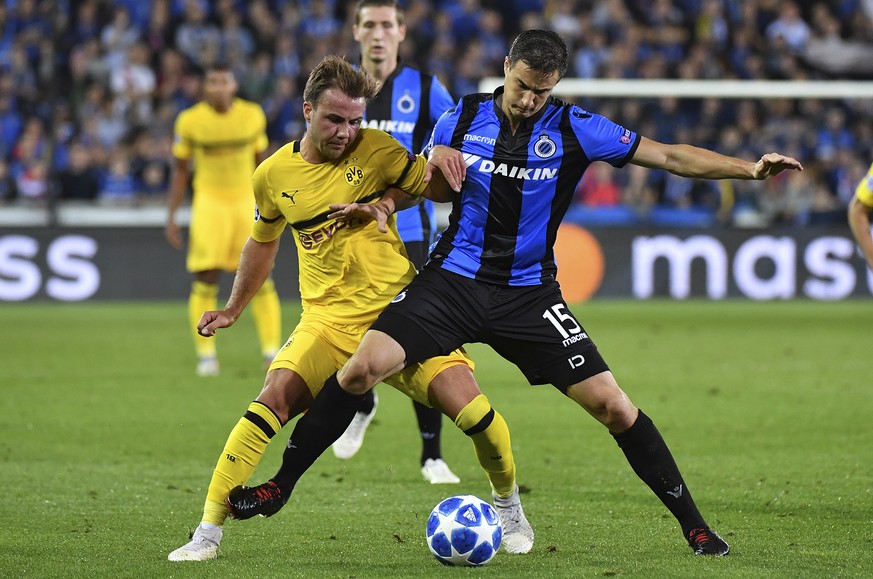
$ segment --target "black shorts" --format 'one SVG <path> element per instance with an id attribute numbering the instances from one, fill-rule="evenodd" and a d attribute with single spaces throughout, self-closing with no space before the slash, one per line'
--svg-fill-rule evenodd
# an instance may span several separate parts
<path id="1" fill-rule="evenodd" d="M 504 286 L 475 281 L 432 265 L 425 268 L 390 304 L 371 327 L 392 336 L 405 350 L 407 365 L 439 355 L 444 355 L 467 343 L 480 342 L 490 345 L 498 354 L 518 366 L 531 384 L 552 384 L 564 392 L 569 386 L 609 369 L 593 342 L 564 302 L 557 282 L 534 286 Z"/>
<path id="2" fill-rule="evenodd" d="M 408 258 L 419 272 L 421 271 L 428 259 L 429 255 L 429 245 L 423 241 L 410 241 L 404 243 Z"/>

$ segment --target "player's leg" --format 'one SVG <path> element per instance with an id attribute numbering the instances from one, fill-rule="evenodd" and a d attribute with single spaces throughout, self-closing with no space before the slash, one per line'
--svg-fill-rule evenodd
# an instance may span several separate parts
<path id="1" fill-rule="evenodd" d="M 225 499 L 233 488 L 246 482 L 260 460 L 269 442 L 288 420 L 308 407 L 311 397 L 309 390 L 302 378 L 295 372 L 281 367 L 268 373 L 262 390 L 257 399 L 249 405 L 245 413 L 232 430 L 219 457 L 209 484 L 201 521 L 190 542 L 169 554 L 168 559 L 172 561 L 205 560 L 216 558 L 222 535 L 222 527 L 228 515 Z"/>
<path id="2" fill-rule="evenodd" d="M 188 302 L 188 310 L 189 330 L 192 334 L 198 361 L 196 372 L 198 376 L 216 376 L 219 372 L 219 366 L 216 354 L 216 342 L 214 336 L 208 338 L 199 334 L 197 327 L 200 318 L 204 312 L 217 309 L 217 305 L 219 270 L 195 271 Z"/>
<path id="3" fill-rule="evenodd" d="M 611 372 L 606 371 L 586 379 L 569 387 L 565 393 L 607 427 L 624 453 L 633 470 L 671 512 L 679 523 L 684 536 L 697 555 L 727 555 L 730 547 L 720 536 L 709 528 L 696 505 L 667 444 L 650 418 L 634 406 L 616 382 Z"/>
<path id="4" fill-rule="evenodd" d="M 412 403 L 415 414 L 422 446 L 420 465 L 424 480 L 433 484 L 444 484 L 459 483 L 460 479 L 451 470 L 442 455 L 441 441 L 442 427 L 442 412 L 435 408 L 430 407 L 413 400 Z M 419 272 L 423 268 L 429 258 L 429 243 L 425 241 L 412 240 L 408 241 L 404 239 L 405 249 L 410 260 Z M 428 218 L 427 213 L 433 209 L 427 209 L 426 202 L 411 210 L 416 212 L 422 224 L 422 239 L 431 239 L 434 225 Z M 404 230 L 398 226 L 402 237 Z"/>
<path id="5" fill-rule="evenodd" d="M 272 277 L 268 277 L 257 293 L 253 297 L 248 307 L 254 322 L 265 367 L 269 368 L 274 357 L 282 344 L 283 334 L 281 328 L 281 304 Z M 237 271 L 241 253 L 251 234 L 252 222 L 252 203 L 244 199 L 227 207 L 221 216 L 223 231 L 222 237 L 223 243 L 219 256 L 221 260 L 222 268 L 228 271 Z"/>
<path id="6" fill-rule="evenodd" d="M 390 336 L 381 332 L 367 331 L 354 354 L 339 371 L 327 378 L 306 414 L 297 422 L 289 440 L 280 469 L 272 479 L 279 487 L 285 497 L 289 497 L 297 481 L 323 452 L 345 431 L 359 409 L 364 395 L 377 383 L 403 367 L 404 352 Z M 353 377 L 350 383 L 356 390 L 350 391 L 339 384 L 343 374 Z"/>
<path id="7" fill-rule="evenodd" d="M 715 533 L 709 530 L 695 505 L 669 450 L 651 420 L 636 408 L 620 388 L 591 338 L 572 313 L 562 297 L 558 285 L 536 288 L 511 290 L 515 298 L 504 302 L 504 307 L 517 313 L 513 317 L 499 311 L 492 312 L 492 325 L 498 337 L 489 342 L 501 355 L 515 363 L 532 384 L 553 384 L 608 428 L 624 452 L 634 471 L 653 491 L 679 521 L 684 535 L 699 554 L 727 554 L 728 547 Z"/>
<path id="8" fill-rule="evenodd" d="M 420 462 L 422 475 L 425 481 L 434 484 L 452 484 L 460 482 L 460 478 L 453 472 L 442 456 L 441 442 L 442 422 L 442 414 L 439 410 L 428 407 L 418 402 L 412 401 L 422 443 Z"/>
<path id="9" fill-rule="evenodd" d="M 235 230 L 232 222 L 228 222 L 228 208 L 219 202 L 211 202 L 207 196 L 196 195 L 193 201 L 186 262 L 186 268 L 194 277 L 188 303 L 189 330 L 192 334 L 198 359 L 197 372 L 198 376 L 214 376 L 219 374 L 219 366 L 216 354 L 216 338 L 200 336 L 196 327 L 203 312 L 217 309 L 218 287 L 220 272 L 227 269 L 226 264 L 231 235 Z M 236 261 L 240 258 L 237 250 Z"/>
<path id="10" fill-rule="evenodd" d="M 516 467 L 513 456 L 509 429 L 503 417 L 492 407 L 486 396 L 482 394 L 469 366 L 462 364 L 455 364 L 445 368 L 429 382 L 429 400 L 452 420 L 473 442 L 478 460 L 490 481 L 494 503 L 503 523 L 504 530 L 503 545 L 507 552 L 515 554 L 527 553 L 533 548 L 534 532 L 523 511 L 516 481 Z M 434 360 L 428 360 L 420 365 L 426 368 Z"/>
<path id="11" fill-rule="evenodd" d="M 269 366 L 280 347 L 282 338 L 281 327 L 281 307 L 279 297 L 272 278 L 268 278 L 252 299 L 249 308 L 253 317 L 265 366 Z"/>

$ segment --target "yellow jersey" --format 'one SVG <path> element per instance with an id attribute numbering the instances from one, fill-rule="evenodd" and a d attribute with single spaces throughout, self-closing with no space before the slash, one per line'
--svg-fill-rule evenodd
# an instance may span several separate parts
<path id="1" fill-rule="evenodd" d="M 408 259 L 393 216 L 389 218 L 388 233 L 380 233 L 374 221 L 354 220 L 342 223 L 328 218 L 329 204 L 376 201 L 389 186 L 396 186 L 413 195 L 420 195 L 425 188 L 425 158 L 411 154 L 393 136 L 379 130 L 362 128 L 354 141 L 339 160 L 313 165 L 302 158 L 299 142 L 294 141 L 284 146 L 258 166 L 254 174 L 253 185 L 257 211 L 252 237 L 255 241 L 268 242 L 278 238 L 287 224 L 292 228 L 299 260 L 299 283 L 304 315 L 315 316 L 340 324 L 371 323 L 414 276 L 415 269 Z"/>
<path id="2" fill-rule="evenodd" d="M 215 199 L 251 199 L 251 177 L 254 171 L 256 154 L 266 150 L 268 143 L 265 114 L 259 105 L 236 97 L 227 112 L 220 113 L 204 101 L 197 104 L 179 113 L 175 122 L 172 154 L 179 159 L 193 159 L 194 166 L 193 187 L 195 196 L 204 193 Z"/>
<path id="3" fill-rule="evenodd" d="M 859 201 L 869 208 L 873 208 L 873 164 L 871 164 L 867 174 L 861 181 L 857 187 L 855 193 Z"/>

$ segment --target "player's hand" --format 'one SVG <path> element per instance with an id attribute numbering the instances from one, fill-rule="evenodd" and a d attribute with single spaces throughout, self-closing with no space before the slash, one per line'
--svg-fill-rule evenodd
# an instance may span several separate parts
<path id="1" fill-rule="evenodd" d="M 372 220 L 376 221 L 378 230 L 382 233 L 387 233 L 387 221 L 394 209 L 381 201 L 373 203 L 330 204 L 329 207 L 334 212 L 327 215 L 328 219 L 335 219 L 341 222 L 345 222 L 355 219 Z"/>
<path id="2" fill-rule="evenodd" d="M 178 225 L 174 222 L 168 222 L 165 228 L 165 236 L 170 245 L 176 249 L 181 249 L 183 244 L 181 234 Z"/>
<path id="3" fill-rule="evenodd" d="M 235 322 L 235 318 L 231 316 L 223 310 L 221 311 L 206 311 L 201 317 L 197 325 L 198 333 L 205 337 L 213 337 L 218 329 L 229 327 Z"/>
<path id="4" fill-rule="evenodd" d="M 794 158 L 788 157 L 774 152 L 774 153 L 765 154 L 755 165 L 753 172 L 753 178 L 757 180 L 764 180 L 779 174 L 785 170 L 803 170 L 802 164 Z"/>
<path id="5" fill-rule="evenodd" d="M 460 192 L 462 184 L 466 175 L 466 165 L 462 153 L 450 147 L 442 145 L 435 145 L 429 154 L 425 174 L 424 181 L 429 183 L 433 175 L 435 168 L 441 172 L 449 185 L 456 192 Z"/>

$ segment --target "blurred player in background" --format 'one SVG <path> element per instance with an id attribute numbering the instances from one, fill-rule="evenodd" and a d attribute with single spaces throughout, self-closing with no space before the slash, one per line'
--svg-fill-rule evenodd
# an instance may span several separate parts
<path id="1" fill-rule="evenodd" d="M 396 207 L 384 198 L 392 184 L 418 194 L 428 187 L 428 165 L 424 157 L 413 155 L 384 131 L 362 128 L 366 103 L 379 89 L 377 80 L 338 57 L 327 57 L 312 71 L 304 91 L 304 115 L 308 129 L 301 140 L 287 144 L 257 167 L 253 181 L 258 213 L 251 235 L 244 248 L 231 295 L 223 311 L 205 311 L 198 325 L 205 337 L 233 324 L 271 271 L 283 230 L 290 225 L 297 249 L 303 314 L 294 332 L 272 362 L 261 392 L 232 430 L 218 460 L 209 485 L 202 518 L 190 542 L 168 554 L 171 561 L 209 560 L 216 557 L 228 512 L 225 502 L 233 488 L 247 481 L 271 440 L 287 422 L 310 407 L 326 379 L 345 363 L 377 315 L 415 274 L 392 219 L 389 224 L 360 220 L 336 220 L 328 207 L 335 203 L 376 202 L 387 218 Z M 516 533 L 527 533 L 531 546 L 533 532 L 524 516 L 515 481 L 516 470 L 507 424 L 482 394 L 472 374 L 473 364 L 462 350 L 421 362 L 387 379 L 390 384 L 418 402 L 439 407 L 469 436 L 494 493 L 506 502 L 501 516 L 514 516 Z M 362 396 L 348 395 L 337 388 L 319 400 L 339 405 L 349 418 L 326 434 L 318 422 L 308 421 L 302 424 L 329 438 L 324 450 L 343 433 L 362 402 Z M 289 496 L 271 492 L 271 515 L 282 507 Z M 458 154 L 455 163 L 453 186 L 459 188 L 463 161 Z M 298 420 L 291 436 L 313 437 L 314 433 L 301 433 Z M 511 544 L 513 535 L 506 529 L 505 540 Z M 244 509 L 233 515 L 246 519 Z"/>
<path id="2" fill-rule="evenodd" d="M 447 89 L 433 76 L 399 63 L 399 48 L 406 35 L 403 11 L 395 0 L 362 0 L 357 3 L 353 33 L 361 52 L 361 67 L 382 83 L 378 95 L 367 104 L 364 126 L 388 131 L 413 154 L 420 153 L 441 114 L 455 105 Z M 433 484 L 461 482 L 443 459 L 441 451 L 442 412 L 413 401 L 422 443 L 420 462 L 423 479 Z M 405 245 L 407 254 L 418 271 L 427 261 L 429 248 L 436 235 L 436 219 L 433 201 L 426 201 L 396 214 L 397 228 Z M 335 456 L 345 459 L 350 458 L 361 448 L 365 432 L 375 414 L 377 402 L 376 390 L 371 390 L 365 397 L 362 407 L 344 434 L 332 446 Z"/>
<path id="3" fill-rule="evenodd" d="M 871 236 L 871 223 L 870 216 L 873 211 L 873 164 L 865 177 L 858 185 L 854 196 L 850 202 L 848 212 L 848 221 L 853 235 L 863 255 L 869 269 L 873 272 L 873 236 Z"/>
<path id="4" fill-rule="evenodd" d="M 189 322 L 198 358 L 196 371 L 199 376 L 216 376 L 219 372 L 215 341 L 198 335 L 196 326 L 202 312 L 217 309 L 218 282 L 221 271 L 236 272 L 241 251 L 250 233 L 254 203 L 251 180 L 255 167 L 263 160 L 268 144 L 265 114 L 258 104 L 235 97 L 238 86 L 231 68 L 218 64 L 206 69 L 204 81 L 204 100 L 179 113 L 175 123 L 173 153 L 175 160 L 175 169 L 169 194 L 166 238 L 173 247 L 180 249 L 184 242 L 174 217 L 183 199 L 193 169 L 193 198 L 186 269 L 194 275 L 189 301 Z M 280 302 L 272 280 L 268 278 L 252 301 L 252 310 L 265 366 L 269 364 L 282 342 Z"/>

